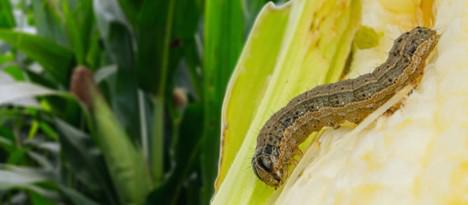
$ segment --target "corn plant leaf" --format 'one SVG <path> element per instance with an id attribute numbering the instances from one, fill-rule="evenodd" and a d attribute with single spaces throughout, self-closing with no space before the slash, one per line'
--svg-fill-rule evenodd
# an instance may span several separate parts
<path id="1" fill-rule="evenodd" d="M 93 44 L 97 44 L 97 41 L 91 41 L 92 32 L 94 27 L 92 1 L 90 0 L 83 0 L 77 1 L 71 0 L 67 0 L 62 2 L 62 10 L 64 18 L 64 23 L 66 31 L 71 47 L 73 50 L 76 57 L 78 63 L 82 65 L 86 65 L 86 59 L 88 50 Z"/>
<path id="2" fill-rule="evenodd" d="M 338 80 L 344 69 L 346 60 L 350 52 L 354 34 L 359 27 L 360 13 L 360 0 L 337 1 L 297 0 L 275 9 L 269 4 L 259 16 L 239 61 L 236 71 L 231 80 L 223 111 L 223 130 L 222 134 L 224 143 L 222 159 L 227 155 L 236 155 L 231 164 L 227 159 L 225 167 L 230 167 L 222 181 L 223 169 L 220 173 L 219 182 L 220 186 L 213 199 L 213 204 L 268 204 L 274 197 L 274 189 L 267 186 L 257 178 L 252 170 L 251 161 L 255 148 L 257 135 L 264 122 L 276 111 L 286 104 L 293 97 L 317 85 Z M 258 67 L 262 64 L 254 59 L 248 59 L 261 55 L 253 52 L 266 52 L 260 46 L 262 41 L 270 42 L 258 36 L 265 36 L 265 33 L 283 33 L 276 42 L 277 46 L 265 45 L 272 48 L 279 47 L 279 52 L 276 56 L 270 53 L 270 58 L 259 58 L 258 61 L 272 61 L 270 68 Z M 250 117 L 244 103 L 250 99 L 256 101 L 249 105 L 258 107 Z M 237 141 L 243 138 L 242 145 L 237 149 L 227 147 L 231 146 L 231 141 Z M 256 77 L 262 75 L 258 84 L 245 79 L 251 74 Z M 268 18 L 275 18 L 282 19 L 283 24 L 276 22 Z M 235 125 L 243 121 L 242 115 L 249 123 L 242 125 Z M 289 16 L 283 18 L 273 12 Z M 231 127 L 238 128 L 235 132 L 231 131 Z M 258 89 L 258 91 L 249 91 L 249 89 Z M 242 95 L 244 91 L 248 97 Z"/>
<path id="3" fill-rule="evenodd" d="M 12 28 L 16 25 L 15 20 L 13 15 L 13 11 L 11 3 L 9 0 L 0 0 L 0 28 Z"/>
<path id="4" fill-rule="evenodd" d="M 190 181 L 190 175 L 193 168 L 197 163 L 198 158 L 198 154 L 200 150 L 201 138 L 202 133 L 199 127 L 201 127 L 203 122 L 202 119 L 203 111 L 201 103 L 188 105 L 184 118 L 180 124 L 180 129 L 181 131 L 178 140 L 177 146 L 175 149 L 175 157 L 177 162 L 184 162 L 182 163 L 175 163 L 174 169 L 166 179 L 163 184 L 155 189 L 148 198 L 146 204 L 175 204 L 180 203 L 182 186 Z"/>
<path id="5" fill-rule="evenodd" d="M 109 199 L 108 204 L 116 204 L 117 196 L 109 175 L 108 169 L 103 158 L 102 154 L 89 136 L 85 133 L 73 127 L 64 121 L 55 118 L 54 122 L 61 135 L 59 139 L 62 148 L 63 156 L 72 167 L 74 174 L 90 187 L 100 187 L 106 195 L 105 199 Z M 75 195 L 72 191 L 68 191 L 71 195 Z"/>
<path id="6" fill-rule="evenodd" d="M 26 33 L 9 30 L 0 29 L 0 39 L 24 53 L 30 58 L 36 61 L 43 66 L 47 74 L 51 76 L 53 80 L 63 86 L 67 86 L 70 71 L 74 61 L 72 52 L 68 49 L 59 45 L 56 43 L 45 38 Z"/>
<path id="7" fill-rule="evenodd" d="M 2 165 L 0 168 L 0 190 L 5 191 L 15 189 L 22 189 L 29 190 L 37 194 L 42 197 L 54 199 L 58 199 L 58 194 L 55 190 L 43 188 L 37 184 L 42 183 L 50 183 L 54 184 L 54 178 L 53 173 L 34 168 L 14 166 L 10 165 Z M 69 199 L 77 204 L 88 204 L 93 205 L 98 204 L 93 201 L 77 191 L 60 184 L 57 184 L 59 189 L 66 195 Z"/>
<path id="8" fill-rule="evenodd" d="M 84 195 L 75 190 L 64 186 L 60 186 L 60 190 L 75 204 L 82 204 L 93 205 L 97 205 L 99 204 L 93 201 L 93 200 L 88 198 Z"/>
<path id="9" fill-rule="evenodd" d="M 32 1 L 34 22 L 37 30 L 37 35 L 48 39 L 52 39 L 58 44 L 62 46 L 68 46 L 68 40 L 65 32 L 65 28 L 62 19 L 60 15 L 61 11 L 59 9 L 58 1 Z"/>
<path id="10" fill-rule="evenodd" d="M 138 46 L 137 61 L 139 82 L 145 90 L 152 91 L 155 95 L 164 96 L 166 86 L 168 77 L 171 50 L 170 49 L 170 44 L 173 30 L 174 13 L 176 1 L 174 0 L 169 0 L 165 1 L 144 1 L 138 16 L 138 22 L 134 27 Z M 154 15 L 156 13 L 159 15 Z"/>
<path id="11" fill-rule="evenodd" d="M 111 58 L 113 63 L 117 64 L 117 73 L 114 81 L 109 81 L 110 85 L 110 92 L 112 97 L 110 102 L 117 118 L 133 141 L 138 142 L 141 135 L 140 130 L 140 123 L 138 95 L 138 83 L 135 70 L 135 61 L 134 38 L 130 27 L 125 16 L 116 1 L 107 0 L 101 1 L 93 1 L 94 12 L 97 23 L 98 29 L 103 40 L 108 54 Z"/>
<path id="12" fill-rule="evenodd" d="M 145 1 L 137 0 L 139 1 L 131 0 L 111 0 L 117 2 L 125 15 L 129 20 L 131 24 L 136 24 L 138 17 L 139 12 L 141 8 Z"/>
<path id="13" fill-rule="evenodd" d="M 14 188 L 23 187 L 35 184 L 36 183 L 43 182 L 49 180 L 47 176 L 42 173 L 30 171 L 31 170 L 21 169 L 17 169 L 13 170 L 7 169 L 0 169 L 0 190 L 6 190 Z"/>
<path id="14" fill-rule="evenodd" d="M 214 175 L 216 177 L 217 168 L 214 162 L 218 161 L 219 145 L 220 140 L 218 136 L 220 132 L 219 124 L 220 120 L 220 115 L 223 97 L 228 81 L 244 43 L 245 37 L 245 20 L 243 14 L 242 1 L 222 0 L 207 0 L 205 3 L 204 45 L 203 68 L 204 79 L 203 83 L 204 115 L 204 133 L 201 153 L 202 177 L 204 186 L 202 192 L 204 193 L 201 204 L 207 204 L 213 190 Z"/>
<path id="15" fill-rule="evenodd" d="M 52 198 L 57 198 L 58 194 L 54 190 L 44 188 L 38 185 L 40 183 L 49 183 L 53 181 L 51 173 L 41 170 L 32 168 L 15 166 L 13 165 L 0 165 L 0 190 L 5 191 L 15 189 L 20 189 L 29 190 L 44 196 Z"/>
<path id="16" fill-rule="evenodd" d="M 59 92 L 33 84 L 24 82 L 14 82 L 12 83 L 2 84 L 0 87 L 0 105 L 7 104 L 17 104 L 21 105 L 22 100 L 29 99 L 34 97 L 48 95 L 59 94 Z"/>

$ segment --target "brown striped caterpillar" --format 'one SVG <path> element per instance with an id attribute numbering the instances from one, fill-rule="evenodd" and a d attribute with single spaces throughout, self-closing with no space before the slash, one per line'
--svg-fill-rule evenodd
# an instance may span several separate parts
<path id="1" fill-rule="evenodd" d="M 337 127 L 345 121 L 349 121 L 357 124 L 392 97 L 400 90 L 408 85 L 417 85 L 422 77 L 426 60 L 437 43 L 439 36 L 434 30 L 422 27 L 417 27 L 403 34 L 395 40 L 388 57 L 384 63 L 376 68 L 373 72 L 365 74 L 353 79 L 343 80 L 335 83 L 318 86 L 292 99 L 288 104 L 273 115 L 265 124 L 260 131 L 254 156 L 252 160 L 252 167 L 257 177 L 267 184 L 276 188 L 282 184 L 288 176 L 288 166 L 294 163 L 294 156 L 301 153 L 298 147 L 310 133 L 318 131 L 324 127 Z"/>

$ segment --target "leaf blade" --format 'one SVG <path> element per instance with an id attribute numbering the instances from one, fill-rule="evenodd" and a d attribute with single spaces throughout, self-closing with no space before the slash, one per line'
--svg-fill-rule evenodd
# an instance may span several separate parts
<path id="1" fill-rule="evenodd" d="M 289 18 L 289 13 L 290 9 L 283 8 L 283 9 L 276 8 L 273 4 L 267 4 L 257 17 L 257 21 L 251 31 L 251 33 L 255 33 L 256 39 L 249 38 L 246 43 L 239 61 L 233 74 L 224 99 L 222 118 L 222 124 L 223 128 L 221 131 L 222 140 L 218 175 L 216 181 L 216 187 L 218 188 L 223 180 L 242 143 L 253 117 L 254 117 L 263 94 L 266 88 L 269 74 L 274 70 L 275 62 L 270 59 L 276 59 L 280 50 L 280 43 L 284 33 L 284 28 Z M 242 114 L 238 113 L 242 110 Z"/>
<path id="2" fill-rule="evenodd" d="M 0 29 L 0 39 L 4 41 L 13 47 L 14 47 L 26 54 L 27 56 L 41 64 L 46 71 L 53 77 L 53 79 L 61 85 L 66 87 L 68 80 L 70 71 L 73 65 L 74 60 L 72 52 L 68 49 L 59 45 L 52 41 L 42 37 L 26 33 L 14 31 L 10 30 Z"/>
<path id="3" fill-rule="evenodd" d="M 11 28 L 15 27 L 16 23 L 13 15 L 13 11 L 12 6 L 9 0 L 0 0 L 0 28 Z"/>
<path id="4" fill-rule="evenodd" d="M 20 100 L 21 100 L 38 96 L 50 95 L 59 94 L 59 92 L 40 86 L 29 83 L 21 82 L 13 82 L 15 83 L 10 83 L 0 86 L 0 105 L 9 104 L 11 103 L 14 104 Z"/>
<path id="5" fill-rule="evenodd" d="M 201 147 L 201 163 L 203 184 L 202 191 L 202 204 L 207 204 L 213 192 L 213 184 L 217 171 L 216 161 L 218 161 L 219 155 L 219 137 L 220 130 L 219 126 L 221 109 L 224 92 L 228 81 L 244 43 L 245 25 L 241 1 L 219 0 L 207 0 L 205 3 L 204 45 L 203 68 L 204 80 L 203 78 L 204 126 L 203 125 L 204 133 Z"/>

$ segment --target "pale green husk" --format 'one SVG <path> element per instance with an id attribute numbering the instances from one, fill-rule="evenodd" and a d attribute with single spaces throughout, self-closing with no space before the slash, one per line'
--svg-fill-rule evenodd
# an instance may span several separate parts
<path id="1" fill-rule="evenodd" d="M 217 180 L 217 190 L 212 200 L 212 204 L 268 204 L 276 196 L 273 188 L 267 186 L 257 179 L 252 170 L 251 161 L 256 142 L 258 131 L 271 114 L 286 104 L 294 96 L 319 84 L 337 81 L 344 70 L 352 45 L 352 41 L 360 22 L 360 0 L 337 1 L 315 0 L 295 0 L 281 6 L 267 4 L 260 13 L 250 34 L 230 82 L 224 103 L 222 129 L 222 152 L 219 173 Z"/>

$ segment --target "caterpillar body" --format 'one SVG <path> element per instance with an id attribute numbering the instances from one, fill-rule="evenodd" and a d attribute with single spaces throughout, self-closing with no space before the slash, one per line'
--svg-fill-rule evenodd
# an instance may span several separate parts
<path id="1" fill-rule="evenodd" d="M 410 84 L 417 85 L 422 77 L 426 60 L 438 41 L 439 36 L 434 30 L 423 27 L 417 27 L 404 33 L 395 40 L 388 57 L 384 63 L 376 68 L 373 72 L 365 74 L 353 79 L 343 80 L 335 83 L 318 86 L 295 97 L 284 107 L 271 116 L 262 128 L 257 138 L 257 144 L 252 161 L 252 165 L 255 175 L 266 184 L 277 188 L 287 179 L 288 166 L 294 163 L 294 158 L 300 151 L 298 147 L 310 133 L 318 131 L 324 127 L 337 127 L 346 120 L 357 124 L 396 94 L 401 89 Z"/>

